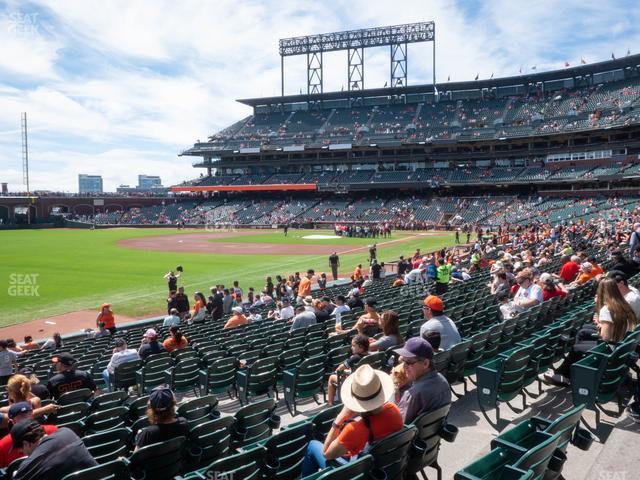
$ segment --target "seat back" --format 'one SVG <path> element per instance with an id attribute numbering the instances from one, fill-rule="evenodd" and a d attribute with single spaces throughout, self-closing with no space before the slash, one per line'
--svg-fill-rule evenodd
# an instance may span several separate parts
<path id="1" fill-rule="evenodd" d="M 236 421 L 234 417 L 227 416 L 201 423 L 191 429 L 189 435 L 189 449 L 191 457 L 197 457 L 199 465 L 205 464 L 228 455 L 231 447 L 231 430 Z"/>
<path id="2" fill-rule="evenodd" d="M 232 437 L 234 446 L 242 446 L 250 444 L 268 437 L 279 422 L 279 418 L 274 415 L 276 404 L 274 399 L 269 398 L 262 401 L 250 404 L 239 409 L 234 416 L 236 421 L 232 431 Z"/>
<path id="3" fill-rule="evenodd" d="M 183 417 L 189 422 L 190 426 L 195 422 L 202 419 L 210 419 L 219 417 L 220 415 L 217 410 L 218 400 L 214 395 L 208 395 L 206 396 L 197 398 L 189 401 L 179 406 L 177 413 L 178 416 Z"/>
<path id="4" fill-rule="evenodd" d="M 114 389 L 127 388 L 136 384 L 136 372 L 143 365 L 141 360 L 132 361 L 123 363 L 115 367 L 113 375 L 112 384 Z"/>
<path id="5" fill-rule="evenodd" d="M 58 399 L 56 403 L 61 406 L 73 404 L 81 402 L 85 402 L 92 396 L 92 392 L 87 388 L 82 388 L 84 389 L 80 389 L 64 393 Z"/>
<path id="6" fill-rule="evenodd" d="M 448 350 L 450 353 L 450 358 L 444 375 L 450 383 L 461 380 L 463 375 L 467 358 L 470 352 L 470 349 L 472 342 L 471 340 L 465 340 L 454 345 Z"/>
<path id="7" fill-rule="evenodd" d="M 167 441 L 146 446 L 134 451 L 129 459 L 132 476 L 136 478 L 143 476 L 148 479 L 161 480 L 168 480 L 172 479 L 182 471 L 184 454 L 186 442 L 185 437 L 177 437 Z"/>
<path id="8" fill-rule="evenodd" d="M 422 464 L 424 466 L 428 466 L 437 461 L 438 453 L 441 439 L 440 434 L 441 429 L 444 425 L 450 408 L 450 403 L 434 411 L 425 413 L 418 416 L 412 423 L 417 429 L 416 436 L 421 440 L 425 447 Z"/>
<path id="9" fill-rule="evenodd" d="M 91 402 L 91 410 L 95 411 L 107 409 L 122 405 L 124 401 L 129 397 L 126 391 L 118 391 L 106 393 L 94 398 Z"/>
<path id="10" fill-rule="evenodd" d="M 87 432 L 99 432 L 117 428 L 125 427 L 126 418 L 129 412 L 127 407 L 123 406 L 119 406 L 104 410 L 95 412 L 86 417 L 84 424 Z"/>
<path id="11" fill-rule="evenodd" d="M 284 430 L 269 438 L 264 445 L 267 450 L 267 467 L 271 470 L 270 475 L 271 480 L 292 480 L 300 477 L 302 463 L 306 454 L 307 446 L 313 435 L 313 424 L 309 422 L 305 422 L 301 424 Z"/>
<path id="12" fill-rule="evenodd" d="M 259 447 L 250 449 L 234 455 L 224 457 L 214 462 L 207 467 L 198 471 L 196 476 L 186 476 L 185 479 L 196 478 L 200 479 L 205 478 L 219 479 L 248 480 L 259 480 L 261 477 L 261 466 L 264 460 L 266 453 L 266 449 L 261 446 Z"/>
<path id="13" fill-rule="evenodd" d="M 585 408 L 585 405 L 579 405 L 571 409 L 552 422 L 543 432 L 547 433 L 551 435 L 559 434 L 558 444 L 557 447 L 563 451 L 565 451 L 568 443 L 572 440 L 573 434 L 580 422 L 582 413 Z"/>
<path id="14" fill-rule="evenodd" d="M 357 460 L 346 464 L 334 469 L 331 469 L 324 473 L 318 476 L 316 480 L 368 480 L 371 476 L 371 472 L 374 466 L 374 461 L 372 455 L 364 455 Z"/>
<path id="15" fill-rule="evenodd" d="M 127 457 L 131 449 L 132 441 L 132 430 L 126 428 L 119 428 L 84 436 L 82 441 L 96 461 L 101 464 L 113 461 L 121 457 Z"/>
<path id="16" fill-rule="evenodd" d="M 187 391 L 193 389 L 198 384 L 199 376 L 199 360 L 195 358 L 188 358 L 182 360 L 173 367 L 172 374 L 172 389 L 175 391 Z"/>
<path id="17" fill-rule="evenodd" d="M 514 351 L 504 362 L 498 388 L 499 392 L 506 394 L 518 391 L 519 392 L 522 388 L 525 374 L 532 350 L 532 347 L 523 347 Z"/>
<path id="18" fill-rule="evenodd" d="M 313 432 L 314 438 L 323 441 L 328 433 L 336 417 L 343 407 L 342 403 L 339 403 L 326 408 L 317 414 L 310 420 L 313 425 Z"/>
<path id="19" fill-rule="evenodd" d="M 547 439 L 527 451 L 513 466 L 525 470 L 532 470 L 534 473 L 532 479 L 542 479 L 547 469 L 550 460 L 557 446 L 560 434 L 556 434 L 554 435 L 547 435 Z"/>
<path id="20" fill-rule="evenodd" d="M 373 444 L 369 449 L 367 453 L 371 455 L 374 459 L 374 465 L 386 473 L 386 480 L 401 480 L 404 476 L 407 463 L 409 450 L 416 435 L 417 429 L 414 425 L 405 426 L 400 431 L 396 432 Z"/>
<path id="21" fill-rule="evenodd" d="M 130 480 L 131 478 L 129 471 L 125 463 L 122 459 L 118 459 L 103 464 L 78 471 L 65 476 L 62 480 Z"/>
<path id="22" fill-rule="evenodd" d="M 50 422 L 56 425 L 60 425 L 72 422 L 76 422 L 84 419 L 88 412 L 90 407 L 86 402 L 78 402 L 71 404 L 66 404 L 59 407 L 54 416 L 50 418 Z"/>
<path id="23" fill-rule="evenodd" d="M 325 368 L 325 355 L 319 355 L 305 360 L 297 367 L 295 376 L 296 378 L 295 386 L 296 390 L 295 394 L 299 396 L 308 396 L 317 393 L 323 388 L 323 384 Z"/>
<path id="24" fill-rule="evenodd" d="M 164 383 L 165 379 L 164 372 L 174 364 L 173 360 L 167 353 L 163 354 L 152 355 L 141 368 L 138 376 L 139 386 L 145 392 L 149 392 L 154 388 Z M 151 357 L 157 357 L 152 360 Z"/>

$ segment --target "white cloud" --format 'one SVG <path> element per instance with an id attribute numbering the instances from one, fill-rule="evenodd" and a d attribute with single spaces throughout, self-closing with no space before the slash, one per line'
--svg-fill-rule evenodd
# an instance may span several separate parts
<path id="1" fill-rule="evenodd" d="M 75 190 L 77 173 L 104 173 L 106 188 L 113 189 L 120 183 L 135 183 L 132 165 L 174 181 L 196 176 L 189 158 L 176 158 L 176 152 L 249 114 L 250 109 L 233 101 L 238 98 L 278 95 L 280 91 L 278 39 L 283 37 L 426 20 L 436 21 L 438 81 L 474 79 L 477 71 L 483 78 L 516 74 L 520 67 L 559 68 L 564 59 L 576 64 L 582 55 L 590 62 L 607 59 L 612 49 L 619 56 L 640 43 L 640 13 L 632 2 L 619 0 L 603 5 L 570 0 L 564 2 L 496 0 L 484 2 L 335 0 L 329 4 L 308 0 L 256 1 L 138 1 L 80 2 L 69 0 L 45 0 L 24 6 L 12 0 L 0 14 L 0 134 L 0 168 L 11 183 L 21 181 L 19 120 L 20 111 L 28 111 L 34 167 L 42 162 L 32 176 L 34 187 Z M 365 51 L 365 87 L 382 87 L 389 75 L 389 49 L 384 48 Z M 431 44 L 409 45 L 409 84 L 431 81 Z M 325 91 L 338 90 L 347 82 L 346 52 L 325 54 Z M 285 64 L 287 94 L 306 90 L 305 57 L 287 57 Z M 17 36 L 10 14 L 35 15 L 34 29 L 22 28 Z"/>

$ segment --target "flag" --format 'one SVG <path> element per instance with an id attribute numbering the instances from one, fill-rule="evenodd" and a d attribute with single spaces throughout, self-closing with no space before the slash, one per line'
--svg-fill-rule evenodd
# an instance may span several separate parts
<path id="1" fill-rule="evenodd" d="M 384 87 L 382 88 L 387 88 L 388 86 L 388 82 L 385 82 Z"/>
<path id="2" fill-rule="evenodd" d="M 475 78 L 476 82 L 479 78 L 479 74 L 478 72 Z"/>
<path id="3" fill-rule="evenodd" d="M 629 56 L 631 53 L 629 48 L 627 51 L 627 54 L 625 55 Z"/>
<path id="4" fill-rule="evenodd" d="M 447 79 L 448 83 L 450 80 L 450 74 Z"/>
<path id="5" fill-rule="evenodd" d="M 582 57 L 581 58 L 581 64 L 583 64 L 583 65 L 587 63 L 585 59 Z"/>
<path id="6" fill-rule="evenodd" d="M 344 85 L 342 85 L 341 90 L 342 91 L 344 91 Z"/>
<path id="7" fill-rule="evenodd" d="M 530 69 L 535 71 L 537 68 L 537 66 L 535 65 L 531 67 L 532 68 Z"/>
<path id="8" fill-rule="evenodd" d="M 570 66 L 569 62 L 565 61 L 564 64 L 565 67 L 569 67 Z"/>
<path id="9" fill-rule="evenodd" d="M 522 67 L 520 66 L 519 70 L 519 74 L 522 74 Z"/>
<path id="10" fill-rule="evenodd" d="M 614 54 L 612 51 L 611 55 L 611 59 L 614 60 L 616 59 Z"/>
<path id="11" fill-rule="evenodd" d="M 490 78 L 491 79 L 494 77 L 494 73 L 492 71 Z"/>

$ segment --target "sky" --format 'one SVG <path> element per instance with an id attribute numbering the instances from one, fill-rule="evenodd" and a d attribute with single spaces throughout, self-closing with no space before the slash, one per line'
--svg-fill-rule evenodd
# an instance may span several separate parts
<path id="1" fill-rule="evenodd" d="M 103 175 L 105 191 L 114 191 L 120 184 L 135 185 L 139 174 L 159 175 L 166 186 L 197 177 L 200 171 L 192 167 L 195 157 L 178 157 L 180 151 L 252 113 L 250 108 L 234 100 L 280 94 L 280 64 L 278 38 L 432 20 L 436 26 L 436 82 L 459 81 L 514 75 L 536 66 L 537 72 L 564 68 L 564 63 L 597 62 L 640 48 L 640 6 L 636 0 L 609 0 L 602 2 L 578 0 L 408 0 L 360 0 L 206 1 L 76 0 L 28 1 L 0 0 L 0 181 L 9 183 L 9 191 L 25 191 L 22 174 L 20 114 L 27 111 L 29 131 L 30 190 L 78 191 L 78 173 Z M 365 50 L 365 88 L 382 88 L 389 74 L 389 51 L 387 47 Z M 408 45 L 408 84 L 431 83 L 431 44 Z M 338 91 L 345 85 L 347 76 L 347 52 L 335 52 L 324 55 L 324 91 Z M 295 94 L 306 89 L 305 57 L 285 58 L 285 93 Z"/>

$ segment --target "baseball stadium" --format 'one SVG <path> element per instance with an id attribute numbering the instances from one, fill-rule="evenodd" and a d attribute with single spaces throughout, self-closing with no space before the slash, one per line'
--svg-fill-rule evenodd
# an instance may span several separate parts
<path id="1" fill-rule="evenodd" d="M 575 479 L 633 479 L 640 465 L 636 455 L 640 417 L 640 291 L 640 53 L 553 70 L 532 70 L 518 75 L 436 82 L 436 23 L 429 21 L 284 38 L 279 41 L 281 95 L 236 100 L 250 113 L 179 153 L 177 161 L 189 164 L 181 181 L 169 187 L 72 194 L 30 189 L 26 113 L 22 123 L 22 148 L 26 190 L 0 193 L 1 278 L 0 361 L 0 474 L 9 479 L 221 479 L 230 480 Z M 389 50 L 389 78 L 382 89 L 365 86 L 365 50 L 379 47 Z M 341 91 L 325 91 L 324 56 L 346 51 L 348 78 Z M 410 83 L 407 52 L 413 44 L 428 45 L 430 83 Z M 285 59 L 306 57 L 305 88 L 293 95 L 285 93 Z"/>

